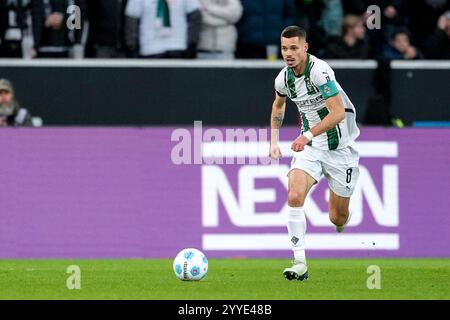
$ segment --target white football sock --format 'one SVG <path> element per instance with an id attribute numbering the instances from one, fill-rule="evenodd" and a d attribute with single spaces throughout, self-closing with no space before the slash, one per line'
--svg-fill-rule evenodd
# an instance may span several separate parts
<path id="1" fill-rule="evenodd" d="M 298 208 L 289 207 L 289 211 L 287 227 L 288 227 L 289 238 L 292 249 L 294 253 L 294 259 L 301 261 L 306 261 L 305 250 L 305 237 L 307 225 L 304 207 L 296 207 Z"/>

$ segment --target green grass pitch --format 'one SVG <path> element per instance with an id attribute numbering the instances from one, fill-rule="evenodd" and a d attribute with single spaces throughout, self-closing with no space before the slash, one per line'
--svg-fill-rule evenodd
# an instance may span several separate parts
<path id="1" fill-rule="evenodd" d="M 193 299 L 233 299 L 242 300 L 265 299 L 403 299 L 450 299 L 450 259 L 383 259 L 313 260 L 309 260 L 310 278 L 307 282 L 287 281 L 282 277 L 282 270 L 289 264 L 288 260 L 228 259 L 210 259 L 208 276 L 202 282 L 184 282 L 177 280 L 172 270 L 172 261 L 168 260 L 36 260 L 0 260 L 0 300 L 5 299 L 155 299 L 159 300 L 170 299 L 178 300 Z M 69 265 L 78 265 L 81 269 L 81 290 L 68 290 L 66 284 L 67 279 L 70 275 L 65 272 Z M 381 268 L 381 290 L 369 290 L 366 283 L 369 276 L 366 269 L 373 264 Z"/>

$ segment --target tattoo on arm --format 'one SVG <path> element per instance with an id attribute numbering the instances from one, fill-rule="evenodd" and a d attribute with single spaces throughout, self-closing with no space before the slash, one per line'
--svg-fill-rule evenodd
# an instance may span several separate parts
<path id="1" fill-rule="evenodd" d="M 273 129 L 274 128 L 278 129 L 282 126 L 284 119 L 284 114 L 281 112 L 277 112 L 279 113 L 274 114 L 272 118 Z"/>

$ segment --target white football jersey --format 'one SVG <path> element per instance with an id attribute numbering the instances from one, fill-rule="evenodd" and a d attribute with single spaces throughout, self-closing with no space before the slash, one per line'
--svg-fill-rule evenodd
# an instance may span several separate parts
<path id="1" fill-rule="evenodd" d="M 296 76 L 292 68 L 286 67 L 280 72 L 275 81 L 275 89 L 278 95 L 289 98 L 297 105 L 302 120 L 303 132 L 306 132 L 318 124 L 329 114 L 329 110 L 326 105 L 326 99 L 340 94 L 344 103 L 346 114 L 346 118 L 334 128 L 327 132 L 313 138 L 310 144 L 311 147 L 323 150 L 335 150 L 344 148 L 355 141 L 359 135 L 360 131 L 356 123 L 356 111 L 354 106 L 338 82 L 336 81 L 334 72 L 326 62 L 308 53 L 307 58 L 307 66 L 304 73 L 300 76 Z"/>

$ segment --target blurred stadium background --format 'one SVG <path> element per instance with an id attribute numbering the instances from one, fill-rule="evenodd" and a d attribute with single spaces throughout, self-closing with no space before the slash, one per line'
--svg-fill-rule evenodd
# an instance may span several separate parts
<path id="1" fill-rule="evenodd" d="M 253 129 L 268 129 L 275 77 L 283 66 L 278 53 L 279 32 L 291 23 L 304 26 L 310 34 L 311 53 L 328 61 L 356 107 L 362 132 L 358 144 L 361 154 L 361 180 L 351 204 L 355 213 L 347 234 L 336 236 L 327 217 L 327 187 L 323 180 L 314 190 L 307 206 L 309 258 L 357 258 L 368 259 L 403 258 L 440 258 L 441 264 L 427 274 L 442 286 L 450 271 L 449 193 L 450 125 L 450 9 L 448 0 L 389 1 L 339 0 L 180 0 L 14 1 L 0 0 L 0 79 L 0 93 L 14 92 L 14 101 L 0 100 L 0 138 L 2 149 L 0 159 L 0 278 L 11 286 L 22 281 L 14 272 L 28 267 L 11 261 L 34 259 L 171 259 L 184 247 L 197 247 L 213 258 L 291 258 L 283 218 L 286 203 L 285 172 L 290 160 L 288 147 L 280 167 L 248 164 L 251 158 L 261 156 L 261 150 L 220 148 L 204 143 L 202 152 L 225 158 L 235 155 L 247 158 L 246 164 L 213 164 L 194 158 L 203 137 L 194 131 L 194 121 L 202 121 L 202 134 L 214 127 L 225 136 L 226 129 L 244 128 L 249 135 Z M 192 164 L 178 165 L 171 160 L 179 139 L 173 133 L 184 128 L 191 139 Z M 289 103 L 282 138 L 288 144 L 299 134 L 298 111 Z M 369 5 L 379 6 L 381 29 L 367 29 L 376 13 L 367 13 Z M 448 287 L 434 297 L 449 298 Z M 424 262 L 419 269 L 408 269 L 415 275 L 420 275 Z M 27 297 L 22 291 L 9 297 Z M 0 298 L 9 295 L 7 289 L 2 289 Z"/>

